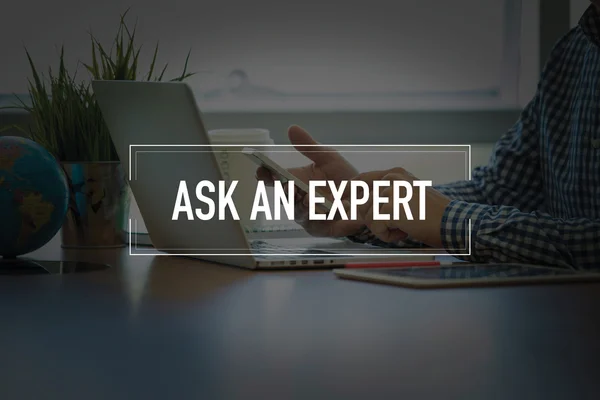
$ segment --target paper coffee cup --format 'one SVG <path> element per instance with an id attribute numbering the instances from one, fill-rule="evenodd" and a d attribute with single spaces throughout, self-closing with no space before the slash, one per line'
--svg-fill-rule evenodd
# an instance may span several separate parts
<path id="1" fill-rule="evenodd" d="M 218 129 L 208 131 L 211 144 L 219 146 L 213 147 L 224 181 L 238 181 L 235 191 L 232 197 L 241 222 L 245 227 L 256 228 L 264 225 L 266 221 L 263 213 L 259 214 L 254 222 L 250 218 L 257 184 L 256 175 L 257 165 L 241 152 L 244 147 L 254 147 L 268 154 L 273 143 L 268 130 L 255 128 L 239 128 L 237 129 Z"/>

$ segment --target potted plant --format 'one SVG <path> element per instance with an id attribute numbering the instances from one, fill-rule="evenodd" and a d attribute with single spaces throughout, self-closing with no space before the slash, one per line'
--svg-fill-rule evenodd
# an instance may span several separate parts
<path id="1" fill-rule="evenodd" d="M 130 199 L 130 193 L 124 169 L 120 162 L 89 81 L 77 79 L 77 71 L 71 74 L 64 64 L 64 48 L 61 48 L 58 71 L 48 70 L 47 77 L 39 73 L 28 51 L 26 53 L 30 64 L 32 77 L 29 81 L 29 102 L 17 97 L 19 103 L 13 108 L 21 108 L 31 114 L 31 124 L 20 129 L 53 153 L 62 166 L 69 183 L 71 195 L 69 210 L 61 231 L 63 247 L 90 248 L 125 246 Z M 154 54 L 147 72 L 142 75 L 138 63 L 141 47 L 135 44 L 135 27 L 131 31 L 125 22 L 126 12 L 121 17 L 118 31 L 109 51 L 91 34 L 91 62 L 82 64 L 94 80 L 136 80 L 159 81 L 163 80 L 167 65 L 155 73 L 158 45 L 154 48 Z M 181 81 L 194 74 L 186 72 L 190 53 L 188 53 L 182 74 L 170 81 Z"/>

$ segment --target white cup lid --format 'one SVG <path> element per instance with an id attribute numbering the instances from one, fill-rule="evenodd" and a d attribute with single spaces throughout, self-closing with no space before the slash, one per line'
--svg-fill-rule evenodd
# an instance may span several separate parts
<path id="1" fill-rule="evenodd" d="M 234 128 L 230 129 L 222 129 L 210 130 L 208 133 L 212 143 L 221 144 L 270 144 L 272 143 L 269 130 L 256 128 Z"/>

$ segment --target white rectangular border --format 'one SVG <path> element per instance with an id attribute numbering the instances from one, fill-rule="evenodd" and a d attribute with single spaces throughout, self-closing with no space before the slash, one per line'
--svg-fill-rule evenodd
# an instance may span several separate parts
<path id="1" fill-rule="evenodd" d="M 233 253 L 229 254 L 217 253 L 169 253 L 162 250 L 153 248 L 157 253 L 133 253 L 132 242 L 132 219 L 129 217 L 129 256 L 183 256 L 187 257 L 240 256 L 253 257 L 257 256 L 280 257 L 323 257 L 323 254 L 310 254 L 304 253 L 300 254 L 288 253 L 279 254 L 277 253 L 261 254 L 247 253 Z M 392 144 L 362 144 L 358 145 L 352 144 L 303 144 L 302 147 L 414 147 L 448 147 L 453 148 L 460 147 L 467 148 L 468 156 L 468 180 L 472 180 L 472 158 L 471 145 L 460 145 L 456 144 L 436 145 L 432 144 L 428 145 L 406 144 L 408 145 Z M 335 255 L 343 257 L 391 257 L 414 256 L 454 256 L 470 256 L 472 252 L 472 222 L 469 218 L 468 223 L 468 254 L 434 253 L 417 253 L 399 248 L 399 251 L 405 251 L 408 253 L 402 254 L 386 253 L 382 254 L 376 253 L 363 254 L 357 253 L 340 253 L 336 252 Z M 238 147 L 250 146 L 247 144 L 129 144 L 129 171 L 128 176 L 130 182 L 132 179 L 132 156 L 134 147 L 169 147 L 173 148 L 182 147 L 186 148 L 189 147 Z M 290 144 L 253 144 L 252 147 L 295 147 Z"/>

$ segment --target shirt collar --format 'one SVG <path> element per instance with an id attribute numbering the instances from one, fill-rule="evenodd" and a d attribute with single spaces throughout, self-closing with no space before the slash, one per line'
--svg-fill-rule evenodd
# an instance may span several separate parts
<path id="1" fill-rule="evenodd" d="M 598 10 L 594 4 L 591 4 L 587 9 L 582 16 L 579 21 L 579 25 L 584 33 L 595 45 L 600 46 L 600 14 Z"/>

